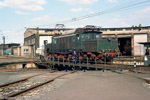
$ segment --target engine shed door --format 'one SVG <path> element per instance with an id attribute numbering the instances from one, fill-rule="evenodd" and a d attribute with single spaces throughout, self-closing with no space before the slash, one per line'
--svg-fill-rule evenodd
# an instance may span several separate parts
<path id="1" fill-rule="evenodd" d="M 145 54 L 144 47 L 142 44 L 138 44 L 141 42 L 147 42 L 148 38 L 148 35 L 146 34 L 134 34 L 134 56 L 140 55 L 144 55 Z"/>
<path id="2" fill-rule="evenodd" d="M 123 38 L 118 38 L 119 49 L 122 55 L 125 56 L 131 56 L 131 37 L 123 37 L 125 38 L 121 37 Z"/>

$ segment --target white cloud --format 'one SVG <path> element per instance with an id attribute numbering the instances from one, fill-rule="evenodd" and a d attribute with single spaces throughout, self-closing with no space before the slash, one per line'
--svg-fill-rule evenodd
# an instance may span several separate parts
<path id="1" fill-rule="evenodd" d="M 50 25 L 54 19 L 54 17 L 52 21 L 52 19 L 50 15 L 52 14 L 49 15 L 45 15 L 36 17 L 32 19 L 28 22 L 26 26 L 29 27 L 38 27 L 36 26 L 43 27 L 49 25 Z"/>
<path id="2" fill-rule="evenodd" d="M 90 14 L 94 14 L 94 13 L 91 9 L 87 8 L 83 8 L 81 7 L 79 8 L 73 8 L 69 10 L 72 12 L 78 12 L 85 11 L 89 13 Z"/>
<path id="3" fill-rule="evenodd" d="M 139 10 L 140 13 L 150 13 L 150 5 L 149 7 Z"/>
<path id="4" fill-rule="evenodd" d="M 69 11 L 75 12 L 79 12 L 83 11 L 83 8 L 79 7 L 81 8 L 73 8 Z"/>
<path id="5" fill-rule="evenodd" d="M 89 11 L 90 14 L 94 14 L 94 11 Z"/>
<path id="6" fill-rule="evenodd" d="M 114 23 L 119 23 L 121 27 L 122 26 L 129 27 L 130 25 L 126 22 L 128 21 L 122 18 L 113 18 L 112 21 Z"/>
<path id="7" fill-rule="evenodd" d="M 150 18 L 150 6 L 148 7 L 147 7 L 143 9 L 137 11 L 133 13 L 131 17 L 134 19 L 139 19 L 144 18 L 142 19 L 146 18 Z"/>
<path id="8" fill-rule="evenodd" d="M 88 8 L 84 10 L 88 11 L 89 14 L 94 14 L 95 12 Z"/>
<path id="9" fill-rule="evenodd" d="M 1 1 L 0 4 L 0 8 L 3 7 L 3 3 Z"/>
<path id="10" fill-rule="evenodd" d="M 107 0 L 110 2 L 117 2 L 119 0 Z"/>
<path id="11" fill-rule="evenodd" d="M 49 17 L 48 15 L 42 15 L 44 16 L 37 17 L 32 19 L 33 22 L 39 22 L 46 21 L 50 18 Z"/>
<path id="12" fill-rule="evenodd" d="M 42 5 L 46 4 L 46 0 L 5 0 L 1 2 L 0 3 L 0 7 L 7 7 L 20 9 L 25 10 L 36 11 L 43 10 L 43 9 Z"/>
<path id="13" fill-rule="evenodd" d="M 69 4 L 92 4 L 99 1 L 100 0 L 59 0 L 65 2 Z"/>
<path id="14" fill-rule="evenodd" d="M 16 11 L 16 14 L 21 15 L 29 15 L 31 13 L 27 13 L 20 11 Z"/>

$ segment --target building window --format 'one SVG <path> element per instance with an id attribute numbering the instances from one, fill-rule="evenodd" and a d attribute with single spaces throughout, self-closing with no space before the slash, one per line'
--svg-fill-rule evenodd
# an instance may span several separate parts
<path id="1" fill-rule="evenodd" d="M 28 54 L 29 53 L 29 49 L 24 49 L 24 54 Z"/>
<path id="2" fill-rule="evenodd" d="M 44 45 L 47 45 L 48 44 L 48 40 L 44 40 Z"/>

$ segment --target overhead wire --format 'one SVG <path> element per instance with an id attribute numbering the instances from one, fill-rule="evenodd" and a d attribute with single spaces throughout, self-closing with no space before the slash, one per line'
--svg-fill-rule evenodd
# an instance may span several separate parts
<path id="1" fill-rule="evenodd" d="M 146 0 L 144 1 L 133 3 L 131 3 L 120 6 L 115 7 L 104 11 L 99 12 L 92 14 L 87 15 L 79 17 L 77 17 L 73 18 L 70 22 L 78 21 L 81 20 L 86 19 L 92 17 L 98 16 L 103 14 L 114 13 L 119 11 L 128 10 L 134 8 L 142 7 L 143 6 L 148 5 L 149 2 L 150 4 L 150 0 Z"/>
<path id="2" fill-rule="evenodd" d="M 104 11 L 97 12 L 92 14 L 85 15 L 83 16 L 75 17 L 71 19 L 66 20 L 57 22 L 53 23 L 54 24 L 58 24 L 60 22 L 63 24 L 64 24 L 68 23 L 82 20 L 97 16 L 103 15 L 104 14 L 115 13 L 120 11 L 129 10 L 135 8 L 142 7 L 148 5 L 150 2 L 150 0 L 144 0 L 146 1 L 140 0 L 142 1 L 133 0 L 135 1 L 131 1 L 124 4 L 122 4 L 112 8 L 104 10 Z M 19 33 L 24 30 L 26 29 L 24 28 L 23 28 L 19 30 L 16 30 L 17 33 Z M 44 26 L 48 26 L 50 25 L 46 25 Z M 3 30 L 0 31 L 1 32 L 3 32 Z M 40 26 L 42 26 L 41 24 Z M 21 33 L 20 35 L 22 35 Z"/>
<path id="3" fill-rule="evenodd" d="M 148 2 L 150 3 L 150 1 L 148 0 L 145 1 L 136 3 L 135 3 L 125 6 L 114 9 L 110 10 L 110 12 L 115 11 L 124 10 L 122 9 L 130 8 L 134 8 L 135 6 L 135 8 L 139 6 Z M 147 5 L 147 4 L 146 3 L 146 5 Z M 108 11 L 109 13 L 109 10 Z M 107 12 L 107 11 L 106 10 L 106 12 Z"/>

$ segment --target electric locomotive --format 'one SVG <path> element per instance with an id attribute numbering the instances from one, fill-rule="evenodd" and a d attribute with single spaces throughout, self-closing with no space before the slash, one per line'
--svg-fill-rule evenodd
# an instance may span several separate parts
<path id="1" fill-rule="evenodd" d="M 73 53 L 75 50 L 77 54 L 77 58 L 79 62 L 79 58 L 82 63 L 83 62 L 88 59 L 90 61 L 95 61 L 95 60 L 100 63 L 104 62 L 105 57 L 107 61 L 111 61 L 113 58 L 117 56 L 118 52 L 118 41 L 115 39 L 102 38 L 102 33 L 100 30 L 100 28 L 97 28 L 93 26 L 87 26 L 83 28 L 77 28 L 75 31 L 71 32 L 56 36 L 53 36 L 52 41 L 52 43 L 45 46 L 45 54 L 47 58 L 54 56 L 55 59 L 63 60 L 68 61 L 66 60 L 70 60 L 70 61 L 74 59 L 73 54 Z"/>

